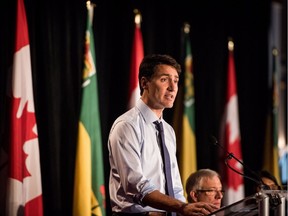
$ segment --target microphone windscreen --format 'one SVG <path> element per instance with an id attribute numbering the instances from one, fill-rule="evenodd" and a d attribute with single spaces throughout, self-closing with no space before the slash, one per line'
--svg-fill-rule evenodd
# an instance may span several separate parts
<path id="1" fill-rule="evenodd" d="M 209 142 L 214 145 L 217 145 L 218 143 L 217 139 L 212 135 L 209 137 Z"/>

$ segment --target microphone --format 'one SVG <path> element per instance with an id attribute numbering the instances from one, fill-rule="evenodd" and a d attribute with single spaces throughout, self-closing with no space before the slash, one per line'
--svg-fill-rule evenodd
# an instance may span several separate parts
<path id="1" fill-rule="evenodd" d="M 221 148 L 227 155 L 225 159 L 225 165 L 229 167 L 230 169 L 238 174 L 243 176 L 243 177 L 248 179 L 254 182 L 258 185 L 260 185 L 260 188 L 264 190 L 270 190 L 269 186 L 265 185 L 261 178 L 256 172 L 251 169 L 240 160 L 232 153 L 228 152 L 221 144 L 220 145 L 218 141 L 212 134 L 210 137 L 210 143 L 216 146 Z M 238 162 L 246 169 L 255 176 L 258 178 L 256 179 L 246 175 L 245 174 L 240 172 L 236 170 L 232 167 L 230 165 L 228 162 L 228 160 L 231 160 L 232 158 Z"/>
<path id="2" fill-rule="evenodd" d="M 236 157 L 235 157 L 233 153 L 228 152 L 218 141 L 215 137 L 211 135 L 210 138 L 210 143 L 211 143 L 216 146 L 221 148 L 221 149 L 227 153 L 227 155 L 225 159 L 225 165 L 229 167 L 230 169 L 238 174 L 242 175 L 243 177 L 248 179 L 251 180 L 259 185 L 262 190 L 270 190 L 270 187 L 264 183 L 261 177 L 255 172 L 246 165 L 240 160 Z M 239 162 L 239 163 L 251 173 L 255 176 L 257 177 L 257 179 L 250 177 L 236 170 L 232 167 L 230 165 L 227 161 L 232 159 L 232 158 Z M 272 208 L 274 208 L 281 204 L 281 199 L 278 193 L 269 193 L 267 194 L 269 197 L 269 202 Z"/>

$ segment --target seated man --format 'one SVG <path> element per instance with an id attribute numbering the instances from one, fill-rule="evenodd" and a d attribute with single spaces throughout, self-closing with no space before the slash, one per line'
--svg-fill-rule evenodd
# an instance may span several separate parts
<path id="1" fill-rule="evenodd" d="M 222 187 L 221 179 L 218 173 L 217 172 L 210 169 L 201 169 L 196 172 L 191 174 L 186 181 L 186 189 L 187 199 L 189 203 L 202 202 L 207 202 L 215 205 L 219 208 L 220 208 L 222 199 L 224 194 Z"/>

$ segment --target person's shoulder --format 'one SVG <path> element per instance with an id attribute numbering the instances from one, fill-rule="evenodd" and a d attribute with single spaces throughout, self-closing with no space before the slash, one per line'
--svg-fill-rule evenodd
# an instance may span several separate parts
<path id="1" fill-rule="evenodd" d="M 134 121 L 135 123 L 139 117 L 139 110 L 134 107 L 117 117 L 112 126 L 113 129 L 116 125 L 134 125 Z"/>
<path id="2" fill-rule="evenodd" d="M 128 134 L 133 134 L 135 133 L 140 135 L 143 127 L 143 123 L 144 121 L 140 114 L 139 110 L 135 109 L 132 108 L 118 117 L 114 122 L 110 130 L 109 136 L 113 136 L 112 137 L 115 135 L 119 137 L 120 136 L 125 136 Z"/>

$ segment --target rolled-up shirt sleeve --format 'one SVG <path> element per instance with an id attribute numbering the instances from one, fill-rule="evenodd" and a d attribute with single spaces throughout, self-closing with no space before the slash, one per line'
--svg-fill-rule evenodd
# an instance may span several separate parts
<path id="1" fill-rule="evenodd" d="M 140 132 L 136 130 L 132 123 L 125 121 L 120 121 L 115 124 L 113 129 L 110 134 L 109 145 L 111 157 L 113 155 L 112 171 L 112 175 L 119 179 L 119 184 L 121 184 L 124 193 L 133 200 L 141 205 L 143 197 L 147 194 L 152 192 L 158 188 L 153 184 L 149 178 L 149 176 L 145 176 L 143 172 L 143 156 L 140 150 L 144 150 Z"/>

